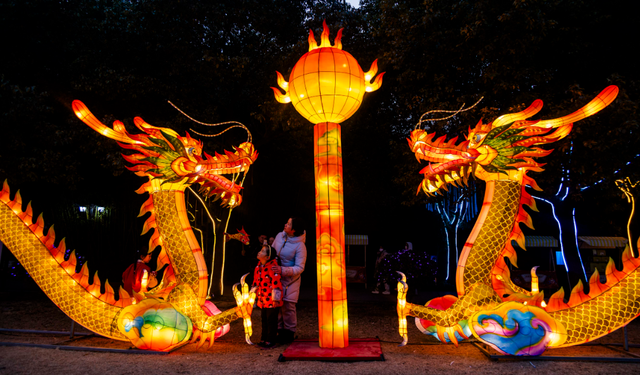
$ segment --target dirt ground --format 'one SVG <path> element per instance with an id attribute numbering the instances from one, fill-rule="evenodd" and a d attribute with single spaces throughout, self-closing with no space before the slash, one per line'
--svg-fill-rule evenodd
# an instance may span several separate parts
<path id="1" fill-rule="evenodd" d="M 349 333 L 351 338 L 363 338 L 376 337 L 380 339 L 385 362 L 349 362 L 345 363 L 310 361 L 294 361 L 278 362 L 278 357 L 287 347 L 282 346 L 267 351 L 245 343 L 241 321 L 232 323 L 230 332 L 218 340 L 210 350 L 196 350 L 195 345 L 188 345 L 168 355 L 87 352 L 10 345 L 14 343 L 53 344 L 128 349 L 130 344 L 98 337 L 83 338 L 68 342 L 69 336 L 59 335 L 0 332 L 0 374 L 137 374 L 145 372 L 155 374 L 198 374 L 202 373 L 231 374 L 243 373 L 280 374 L 371 374 L 455 373 L 488 374 L 535 373 L 624 374 L 640 372 L 640 364 L 580 361 L 564 362 L 528 359 L 491 361 L 470 343 L 463 343 L 458 347 L 436 343 L 416 329 L 413 318 L 409 318 L 409 345 L 398 348 L 401 339 L 397 332 L 397 320 L 394 296 L 374 295 L 361 288 L 349 288 Z M 41 293 L 18 294 L 0 292 L 0 328 L 57 331 L 69 331 L 72 321 Z M 630 355 L 622 354 L 622 347 L 591 345 L 547 351 L 546 356 L 611 357 L 640 358 L 640 348 L 631 348 Z M 307 291 L 298 305 L 299 328 L 297 333 L 300 339 L 317 339 L 317 308 L 312 291 Z M 640 321 L 628 325 L 630 343 L 640 344 Z M 598 343 L 621 343 L 623 339 L 622 329 L 596 342 Z M 260 310 L 253 311 L 254 341 L 260 341 Z M 221 310 L 232 308 L 235 303 L 227 296 L 215 301 Z M 420 294 L 408 297 L 410 302 L 423 303 L 433 295 Z M 86 331 L 80 327 L 75 331 Z"/>

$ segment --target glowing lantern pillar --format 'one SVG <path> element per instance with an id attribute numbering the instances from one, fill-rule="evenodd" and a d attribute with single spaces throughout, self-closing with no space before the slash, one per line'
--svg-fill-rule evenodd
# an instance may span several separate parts
<path id="1" fill-rule="evenodd" d="M 344 210 L 343 201 L 341 129 L 339 124 L 327 122 L 316 124 L 314 128 L 314 163 L 316 200 L 316 236 L 319 326 L 319 341 L 321 347 L 332 348 L 348 347 L 348 325 L 346 283 L 346 268 L 344 250 Z"/>
<path id="2" fill-rule="evenodd" d="M 276 99 L 282 103 L 292 103 L 297 111 L 314 124 L 314 165 L 316 189 L 316 237 L 319 321 L 319 345 L 324 348 L 342 348 L 348 346 L 348 320 L 346 294 L 346 269 L 344 251 L 344 218 L 342 172 L 341 123 L 357 111 L 365 93 L 379 89 L 384 72 L 371 82 L 377 71 L 377 60 L 373 62 L 370 71 L 364 73 L 354 57 L 342 50 L 341 40 L 342 28 L 336 35 L 334 47 L 330 44 L 328 26 L 323 21 L 323 31 L 319 47 L 311 30 L 309 36 L 309 52 L 302 56 L 293 68 L 288 83 L 278 71 L 278 84 L 285 92 L 284 96 L 278 88 L 273 88 Z"/>

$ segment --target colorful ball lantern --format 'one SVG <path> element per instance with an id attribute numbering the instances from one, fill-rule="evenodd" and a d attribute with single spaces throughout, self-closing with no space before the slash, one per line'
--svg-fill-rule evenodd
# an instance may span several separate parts
<path id="1" fill-rule="evenodd" d="M 343 348 L 348 346 L 348 321 L 346 293 L 346 268 L 344 252 L 344 217 L 342 171 L 341 122 L 352 116 L 359 108 L 365 93 L 377 90 L 382 82 L 383 73 L 370 82 L 377 72 L 377 60 L 373 62 L 370 70 L 365 73 L 352 55 L 342 50 L 341 38 L 342 28 L 338 32 L 333 47 L 329 40 L 329 29 L 323 21 L 323 31 L 319 47 L 311 30 L 309 36 L 309 50 L 294 66 L 288 83 L 278 71 L 278 84 L 286 93 L 272 87 L 276 98 L 281 103 L 292 103 L 299 113 L 314 124 L 314 165 L 316 189 L 316 237 L 319 321 L 319 343 L 321 348 Z"/>

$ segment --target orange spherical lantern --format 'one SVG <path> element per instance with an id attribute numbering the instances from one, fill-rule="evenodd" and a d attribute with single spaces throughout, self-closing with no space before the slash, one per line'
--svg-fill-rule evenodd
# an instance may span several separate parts
<path id="1" fill-rule="evenodd" d="M 368 72 L 364 72 L 354 57 L 342 49 L 341 39 L 342 29 L 340 29 L 335 39 L 335 45 L 331 46 L 329 39 L 329 30 L 325 22 L 323 26 L 323 32 L 321 36 L 321 45 L 317 45 L 312 30 L 309 36 L 309 52 L 302 56 L 293 69 L 288 83 L 278 71 L 278 85 L 287 93 L 283 95 L 277 88 L 272 88 L 278 101 L 282 103 L 287 103 L 291 102 L 299 113 L 314 124 L 327 122 L 334 123 L 341 123 L 355 113 L 360 106 L 365 93 L 375 91 L 380 87 L 384 73 L 380 74 L 374 82 L 370 82 L 377 72 L 377 60 L 373 62 L 371 68 Z"/>

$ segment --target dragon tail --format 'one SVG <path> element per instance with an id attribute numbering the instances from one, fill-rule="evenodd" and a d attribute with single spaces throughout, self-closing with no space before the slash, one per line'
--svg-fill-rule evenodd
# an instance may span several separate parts
<path id="1" fill-rule="evenodd" d="M 567 303 L 564 302 L 564 293 L 562 289 L 550 297 L 546 311 L 555 319 L 563 324 L 567 331 L 567 340 L 562 346 L 572 346 L 594 340 L 624 326 L 640 314 L 640 259 L 634 257 L 628 245 L 622 256 L 623 270 L 617 270 L 611 258 L 606 268 L 606 283 L 601 282 L 599 272 L 596 270 L 591 277 L 589 283 L 589 293 L 584 293 L 582 282 L 578 283 L 574 288 Z"/>
<path id="2" fill-rule="evenodd" d="M 127 292 L 120 288 L 118 301 L 116 300 L 114 291 L 107 281 L 104 286 L 104 292 L 101 292 L 102 286 L 96 272 L 92 279 L 86 262 L 80 271 L 76 272 L 77 259 L 73 251 L 65 261 L 66 246 L 64 238 L 55 246 L 55 234 L 53 226 L 44 234 L 44 221 L 41 214 L 35 221 L 30 203 L 22 211 L 22 199 L 18 190 L 13 200 L 10 199 L 10 189 L 6 180 L 0 193 L 0 239 L 10 250 L 42 290 L 62 311 L 72 319 L 95 333 L 114 339 L 127 341 L 127 338 L 118 331 L 116 320 L 122 309 L 131 303 L 131 299 Z"/>

